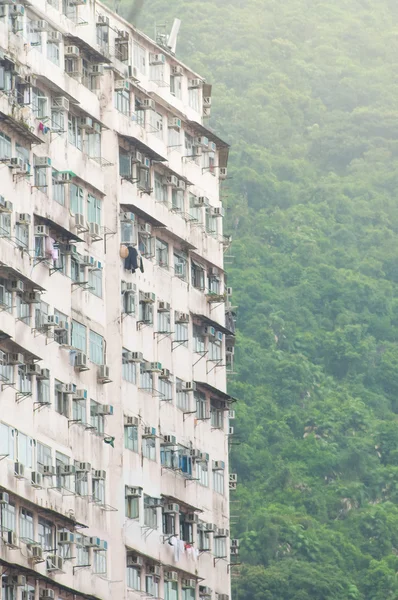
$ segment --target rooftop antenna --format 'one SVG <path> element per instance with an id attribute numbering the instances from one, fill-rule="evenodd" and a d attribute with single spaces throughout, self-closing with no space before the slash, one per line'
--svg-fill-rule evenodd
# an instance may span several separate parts
<path id="1" fill-rule="evenodd" d="M 174 55 L 176 51 L 177 39 L 181 23 L 181 20 L 176 18 L 174 20 L 171 32 L 168 38 L 167 45 L 170 50 Z"/>

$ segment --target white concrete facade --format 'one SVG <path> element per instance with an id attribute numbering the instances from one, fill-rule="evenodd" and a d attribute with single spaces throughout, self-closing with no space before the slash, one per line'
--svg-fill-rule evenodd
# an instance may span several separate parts
<path id="1" fill-rule="evenodd" d="M 226 284 L 222 258 L 229 241 L 223 234 L 219 184 L 226 176 L 228 146 L 203 125 L 211 104 L 211 87 L 170 52 L 164 38 L 155 43 L 101 4 L 90 0 L 32 0 L 21 5 L 0 2 L 0 538 L 1 600 L 98 599 L 153 597 L 168 600 L 228 600 L 230 593 L 230 563 L 237 546 L 229 537 L 229 489 L 236 485 L 228 470 L 228 445 L 232 400 L 226 392 L 226 375 L 232 364 L 234 327 Z"/>

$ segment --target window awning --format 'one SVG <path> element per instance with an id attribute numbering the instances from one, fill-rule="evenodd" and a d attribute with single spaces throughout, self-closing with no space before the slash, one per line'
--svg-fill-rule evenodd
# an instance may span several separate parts
<path id="1" fill-rule="evenodd" d="M 177 498 L 166 494 L 161 494 L 161 497 L 168 500 L 166 501 L 169 503 L 175 503 L 191 512 L 200 512 L 200 513 L 204 512 L 203 510 L 193 505 L 187 503 L 181 500 L 181 498 Z"/>
<path id="2" fill-rule="evenodd" d="M 166 229 L 166 236 L 171 239 L 177 241 L 180 245 L 182 250 L 186 252 L 197 249 L 196 247 L 184 238 L 180 237 L 180 236 L 169 229 Z"/>
<path id="3" fill-rule="evenodd" d="M 0 277 L 20 279 L 34 290 L 41 291 L 45 291 L 45 289 L 33 280 L 28 277 L 17 270 L 11 267 L 4 263 L 0 262 Z"/>
<path id="4" fill-rule="evenodd" d="M 206 382 L 195 381 L 196 385 L 213 395 L 215 397 L 222 400 L 233 402 L 237 402 L 237 399 L 234 398 L 228 394 L 212 386 Z"/>
<path id="5" fill-rule="evenodd" d="M 0 330 L 0 350 L 11 353 L 22 353 L 26 357 L 27 361 L 41 361 L 42 358 L 29 351 L 25 348 L 19 344 L 14 341 L 11 337 L 7 336 L 7 339 L 1 339 L 2 332 Z"/>
<path id="6" fill-rule="evenodd" d="M 138 150 L 150 158 L 155 161 L 165 162 L 169 159 L 163 157 L 156 152 L 149 146 L 145 144 L 137 138 L 132 136 L 128 136 L 119 132 L 118 133 L 119 137 L 121 138 L 129 144 L 134 148 Z"/>
<path id="7" fill-rule="evenodd" d="M 213 132 L 209 129 L 205 127 L 200 123 L 196 121 L 188 120 L 187 123 L 191 128 L 195 130 L 201 135 L 208 138 L 209 140 L 214 142 L 218 148 L 218 149 L 223 148 L 228 148 L 231 146 L 220 138 Z"/>
<path id="8" fill-rule="evenodd" d="M 125 212 L 131 212 L 135 213 L 138 217 L 143 219 L 151 224 L 155 228 L 166 228 L 166 225 L 153 217 L 143 209 L 139 208 L 134 204 L 123 203 L 121 206 L 121 210 Z"/>
<path id="9" fill-rule="evenodd" d="M 50 90 L 56 95 L 65 97 L 69 100 L 71 104 L 80 104 L 74 97 L 69 94 L 62 88 L 45 76 L 40 74 L 34 74 L 35 77 L 38 83 L 41 83 Z"/>
<path id="10" fill-rule="evenodd" d="M 31 144 L 40 144 L 44 142 L 30 130 L 28 126 L 22 121 L 20 121 L 0 111 L 0 123 L 4 123 L 10 127 L 20 135 L 26 139 Z"/>
<path id="11" fill-rule="evenodd" d="M 49 226 L 57 235 L 57 236 L 62 238 L 61 242 L 62 241 L 70 242 L 71 240 L 77 242 L 84 242 L 84 240 L 78 236 L 56 222 L 46 217 L 44 217 L 34 212 L 35 217 L 40 220 L 39 224 L 43 224 Z"/>
<path id="12" fill-rule="evenodd" d="M 111 60 L 107 54 L 108 54 L 104 48 L 103 50 L 99 44 L 95 47 L 91 45 L 82 38 L 78 36 L 68 35 L 65 38 L 65 45 L 75 45 L 79 47 L 87 56 L 89 61 L 97 63 L 105 63 L 110 64 Z"/>
<path id="13" fill-rule="evenodd" d="M 199 320 L 204 324 L 207 325 L 212 326 L 219 331 L 229 336 L 230 335 L 234 335 L 232 331 L 227 328 L 219 323 L 202 314 L 193 314 L 192 312 L 192 317 Z"/>

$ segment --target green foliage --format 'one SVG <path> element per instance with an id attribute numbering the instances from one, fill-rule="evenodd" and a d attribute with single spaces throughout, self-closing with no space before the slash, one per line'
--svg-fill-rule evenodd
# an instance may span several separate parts
<path id="1" fill-rule="evenodd" d="M 234 234 L 234 262 L 227 272 L 239 310 L 237 356 L 238 375 L 230 384 L 230 392 L 239 398 L 235 431 L 240 444 L 232 447 L 232 461 L 239 478 L 234 536 L 241 539 L 242 572 L 234 587 L 235 600 L 383 600 L 398 598 L 398 259 L 398 109 L 398 39 L 396 28 L 398 4 L 390 0 L 335 0 L 331 2 L 307 0 L 146 0 L 139 23 L 152 35 L 154 20 L 171 23 L 175 15 L 183 20 L 177 54 L 214 84 L 212 127 L 232 144 L 225 201 L 228 230 Z M 129 4 L 122 2 L 121 11 L 128 16 Z"/>

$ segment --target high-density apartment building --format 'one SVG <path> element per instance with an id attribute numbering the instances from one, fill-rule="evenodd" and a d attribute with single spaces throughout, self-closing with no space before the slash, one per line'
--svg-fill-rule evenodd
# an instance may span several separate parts
<path id="1" fill-rule="evenodd" d="M 100 3 L 89 0 L 27 0 L 22 4 L 0 0 L 0 592 L 2 600 L 55 600 L 159 598 L 166 600 L 229 600 L 231 564 L 238 553 L 238 542 L 229 535 L 229 491 L 236 487 L 236 477 L 228 472 L 228 444 L 234 400 L 226 392 L 226 374 L 233 369 L 234 318 L 223 268 L 223 255 L 230 241 L 222 232 L 223 213 L 218 186 L 227 173 L 228 145 L 208 129 L 205 118 L 211 111 L 211 86 L 174 56 L 173 43 L 163 34 L 154 42 Z"/>

